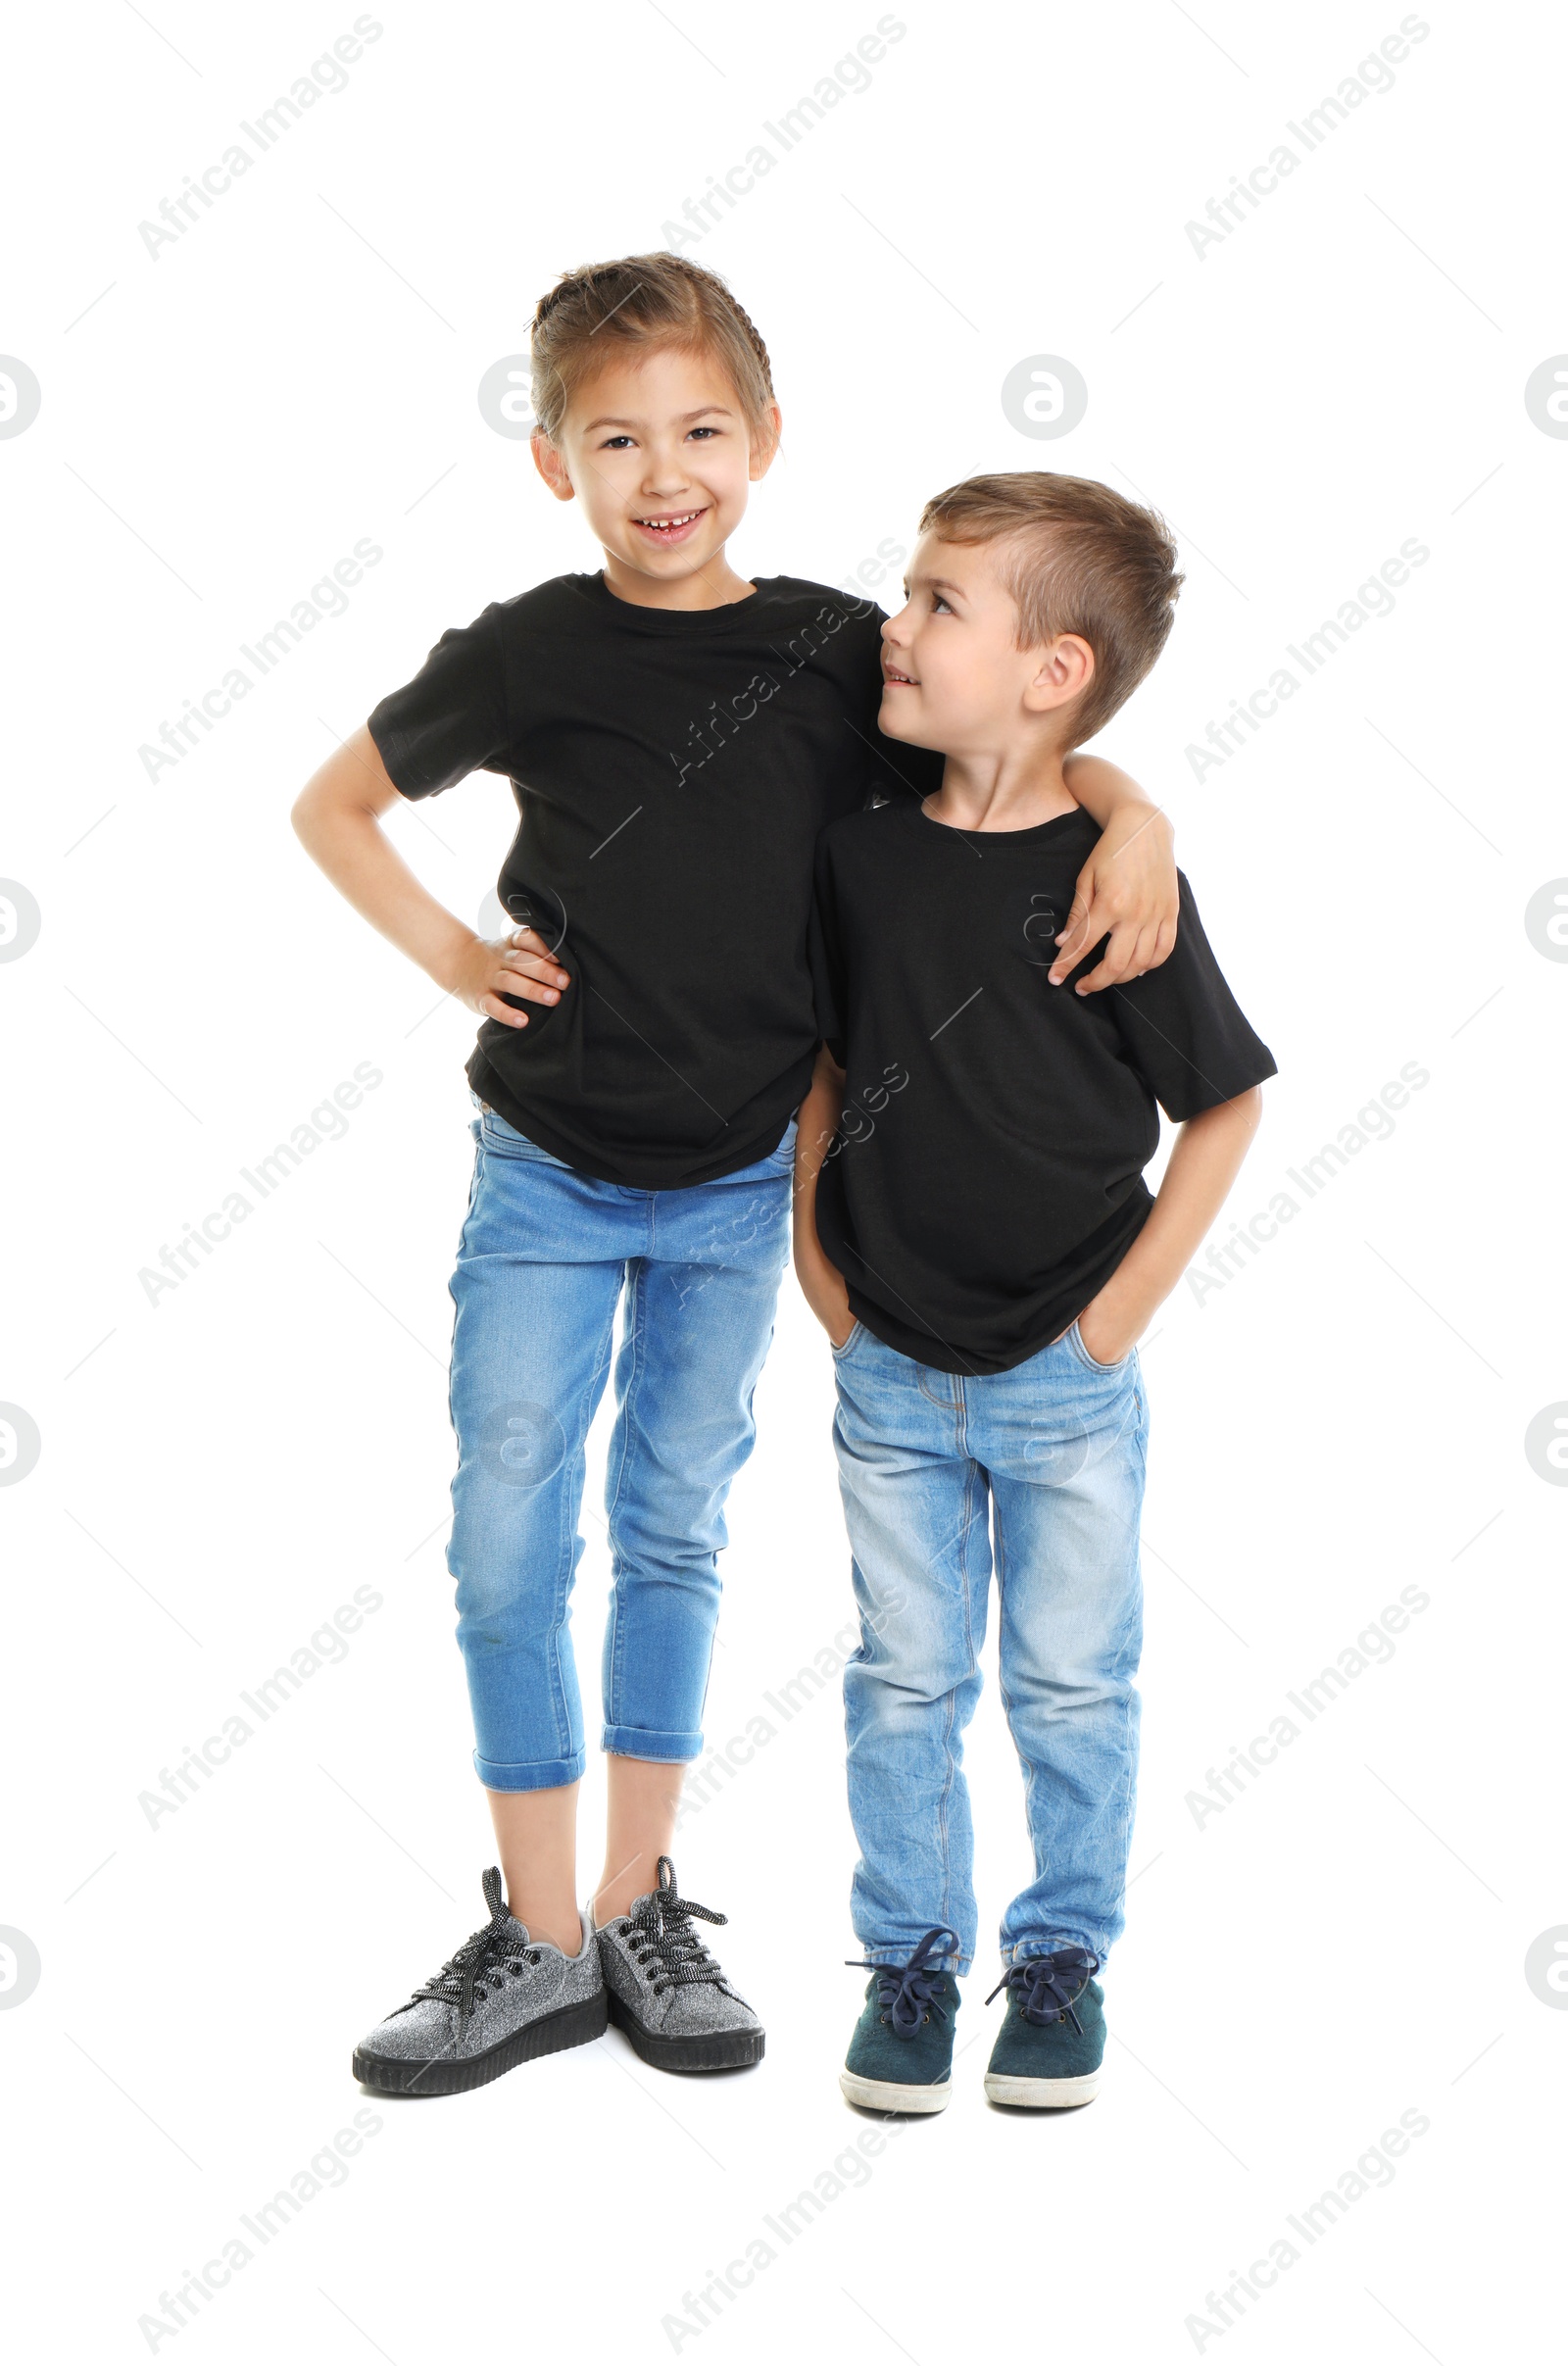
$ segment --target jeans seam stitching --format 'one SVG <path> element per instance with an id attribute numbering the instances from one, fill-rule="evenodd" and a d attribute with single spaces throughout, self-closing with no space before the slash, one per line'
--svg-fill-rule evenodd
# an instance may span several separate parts
<path id="1" fill-rule="evenodd" d="M 940 1823 L 943 1866 L 943 1913 L 948 1928 L 956 1929 L 952 1920 L 952 1866 L 950 1805 L 960 1775 L 953 1747 L 958 1701 L 963 1685 L 972 1680 L 977 1662 L 974 1634 L 973 1588 L 970 1561 L 970 1541 L 977 1517 L 973 1501 L 978 1487 L 978 1465 L 970 1458 L 966 1465 L 964 1499 L 965 1517 L 958 1542 L 958 1553 L 966 1665 L 963 1679 L 950 1692 L 944 1742 L 947 1763 Z M 960 1381 L 956 1392 L 960 1400 L 959 1428 L 962 1424 Z M 960 1955 L 963 1950 L 963 1934 L 959 1934 Z"/>
<path id="2" fill-rule="evenodd" d="M 1005 1721 L 1023 1769 L 1025 1828 L 1030 1837 L 1031 1855 L 1035 1860 L 1035 1882 L 1041 1878 L 1035 1840 L 1037 1825 L 1035 1810 L 1038 1768 L 1020 1746 L 1013 1726 L 1013 1699 L 1007 1687 L 1004 1654 L 1007 1611 L 1005 1599 L 1008 1573 L 1005 1536 L 999 1516 L 993 1550 L 993 1560 L 997 1578 L 999 1622 L 998 1643 L 998 1689 Z M 1004 1960 L 1011 1960 L 1008 1944 L 1002 1947 Z M 1003 1915 L 1004 1928 L 1014 1903 L 1014 1899 Z"/>
<path id="3" fill-rule="evenodd" d="M 564 1469 L 576 1477 L 575 1491 L 569 1483 L 562 1489 L 557 1566 L 565 1570 L 564 1581 L 558 1586 L 558 1616 L 555 1622 L 551 1658 L 553 1701 L 566 1737 L 559 1755 L 571 1761 L 585 1754 L 586 1742 L 572 1742 L 563 1655 L 567 1634 L 567 1615 L 580 1556 L 581 1509 L 586 1481 L 586 1436 L 602 1392 L 613 1326 L 612 1305 L 578 1405 L 577 1434 Z"/>
<path id="4" fill-rule="evenodd" d="M 606 1510 L 607 1533 L 611 1547 L 612 1579 L 611 1594 L 612 1626 L 608 1691 L 611 1698 L 603 1703 L 606 1724 L 617 1726 L 623 1721 L 612 1709 L 612 1701 L 618 1712 L 621 1688 L 621 1623 L 619 1617 L 619 1553 L 614 1528 L 630 1455 L 631 1415 L 646 1363 L 644 1353 L 643 1300 L 648 1258 L 636 1258 L 627 1289 L 627 1330 L 623 1346 L 630 1353 L 626 1386 L 616 1408 L 615 1428 L 620 1438 L 612 1491 L 607 1488 Z M 649 1232 L 653 1231 L 653 1209 L 650 1202 Z"/>

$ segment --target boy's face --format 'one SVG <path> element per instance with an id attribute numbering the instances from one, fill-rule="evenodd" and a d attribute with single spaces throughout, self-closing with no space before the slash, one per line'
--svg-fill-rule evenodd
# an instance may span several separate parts
<path id="1" fill-rule="evenodd" d="M 559 499 L 580 499 L 592 530 L 610 558 L 631 571 L 663 586 L 700 573 L 718 554 L 745 513 L 749 484 L 765 473 L 773 449 L 755 446 L 735 390 L 720 364 L 705 355 L 657 348 L 633 361 L 616 355 L 577 387 L 556 443 L 537 432 L 532 442 L 536 464 Z"/>
<path id="2" fill-rule="evenodd" d="M 927 533 L 917 543 L 906 581 L 906 605 L 882 627 L 884 688 L 878 721 L 883 734 L 955 757 L 995 755 L 1011 743 L 1023 724 L 1064 709 L 1080 699 L 1092 676 L 1095 659 L 1086 641 L 1066 633 L 1042 648 L 1018 649 L 1018 609 L 997 567 L 1002 544 L 948 544 Z"/>

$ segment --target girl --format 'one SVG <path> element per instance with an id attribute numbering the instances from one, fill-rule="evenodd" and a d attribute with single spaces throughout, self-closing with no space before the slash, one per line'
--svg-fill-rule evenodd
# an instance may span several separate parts
<path id="1" fill-rule="evenodd" d="M 753 1446 L 752 1395 L 769 1341 L 788 1230 L 795 1114 L 810 1083 L 816 1037 L 806 947 L 814 841 L 824 823 L 879 799 L 936 789 L 941 760 L 879 737 L 881 613 L 868 601 L 790 576 L 744 580 L 726 550 L 781 429 L 765 346 L 720 279 L 683 258 L 654 253 L 565 275 L 537 308 L 532 332 L 535 465 L 558 500 L 577 500 L 605 558 L 602 571 L 547 581 L 445 634 L 415 680 L 388 697 L 302 793 L 293 817 L 303 844 L 359 912 L 483 1020 L 468 1067 L 477 1158 L 455 1272 L 451 1405 L 459 1452 L 450 1558 L 476 1737 L 502 1869 L 484 1878 L 490 1921 L 355 2051 L 356 2075 L 387 2091 L 455 2092 L 618 2023 L 645 2060 L 703 2071 L 758 2061 L 763 2030 L 692 1928 L 725 1918 L 679 1897 L 668 1855 L 684 1766 L 699 1755 L 728 1486 Z M 1129 781 L 1095 759 L 1075 760 L 1071 789 L 1104 829 L 1060 942 L 1054 983 L 1109 932 L 1093 989 L 1155 966 L 1174 942 L 1175 875 L 1167 832 Z M 576 1906 L 574 1812 L 587 1752 L 568 1625 L 587 1432 L 608 1376 L 616 1307 L 623 1311 L 606 1499 L 614 1582 L 602 1669 L 610 1812 L 603 1872 L 587 1912 Z M 398 801 L 441 793 L 478 768 L 509 776 L 521 817 L 498 889 L 515 927 L 494 943 L 466 928 L 417 884 L 380 826 Z"/>

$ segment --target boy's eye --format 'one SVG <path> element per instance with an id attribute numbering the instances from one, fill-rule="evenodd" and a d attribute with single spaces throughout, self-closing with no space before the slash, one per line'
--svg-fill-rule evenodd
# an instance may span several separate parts
<path id="1" fill-rule="evenodd" d="M 931 595 L 933 608 L 933 613 L 955 613 L 943 595 L 939 592 L 934 591 Z"/>

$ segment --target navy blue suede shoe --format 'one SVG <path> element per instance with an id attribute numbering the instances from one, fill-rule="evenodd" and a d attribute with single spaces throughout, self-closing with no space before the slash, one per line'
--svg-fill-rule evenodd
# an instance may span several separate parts
<path id="1" fill-rule="evenodd" d="M 1047 2109 L 1078 2106 L 1091 2100 L 1098 2091 L 1105 2040 L 1102 1988 L 1091 1976 L 1099 1967 L 1098 1958 L 1074 1946 L 1014 1963 L 992 1996 L 1007 1991 L 1004 2020 L 993 2049 L 984 2082 L 987 2097 L 997 2104 Z"/>
<path id="2" fill-rule="evenodd" d="M 958 1949 L 957 1935 L 944 1926 L 928 1931 L 905 1965 L 856 1964 L 873 1973 L 839 2081 L 846 2099 L 863 2108 L 896 2113 L 935 2113 L 950 2100 L 955 2018 L 960 1999 L 955 1975 L 939 1968 L 931 1959 Z"/>

